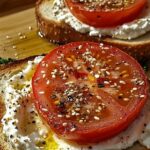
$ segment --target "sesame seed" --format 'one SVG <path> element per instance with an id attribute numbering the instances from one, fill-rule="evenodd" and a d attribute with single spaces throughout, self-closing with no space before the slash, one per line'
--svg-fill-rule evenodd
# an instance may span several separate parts
<path id="1" fill-rule="evenodd" d="M 144 95 L 140 95 L 140 98 L 144 98 L 146 96 Z"/>
<path id="2" fill-rule="evenodd" d="M 54 61 L 51 63 L 55 64 L 58 62 Z"/>
<path id="3" fill-rule="evenodd" d="M 20 32 L 19 31 L 18 36 L 21 36 L 23 34 Z"/>
<path id="4" fill-rule="evenodd" d="M 73 60 L 72 59 L 68 57 L 69 58 L 66 58 L 67 61 L 72 62 Z"/>
<path id="5" fill-rule="evenodd" d="M 46 73 L 45 75 L 44 73 L 42 77 L 45 78 L 46 77 Z"/>
<path id="6" fill-rule="evenodd" d="M 19 39 L 23 39 L 23 36 L 20 36 Z"/>
<path id="7" fill-rule="evenodd" d="M 116 67 L 115 70 L 119 70 L 120 68 L 121 67 Z"/>
<path id="8" fill-rule="evenodd" d="M 100 47 L 103 47 L 105 45 L 102 43 L 100 43 Z"/>
<path id="9" fill-rule="evenodd" d="M 50 84 L 50 80 L 47 80 L 46 83 L 48 86 Z"/>
<path id="10" fill-rule="evenodd" d="M 99 105 L 98 110 L 100 110 L 101 112 L 102 108 L 101 105 L 100 107 Z"/>
<path id="11" fill-rule="evenodd" d="M 106 73 L 107 75 L 111 75 L 110 74 L 107 70 Z"/>
<path id="12" fill-rule="evenodd" d="M 23 39 L 26 39 L 26 36 L 24 34 Z"/>
<path id="13" fill-rule="evenodd" d="M 65 128 L 67 125 L 67 123 L 65 122 L 62 124 Z"/>
<path id="14" fill-rule="evenodd" d="M 100 104 L 103 106 L 105 106 L 105 104 L 103 103 Z"/>
<path id="15" fill-rule="evenodd" d="M 30 26 L 27 28 L 30 30 L 32 30 L 32 27 Z"/>
<path id="16" fill-rule="evenodd" d="M 42 111 L 47 112 L 49 111 L 45 108 L 42 108 Z"/>
<path id="17" fill-rule="evenodd" d="M 6 38 L 6 39 L 10 39 L 11 37 L 7 35 Z"/>
<path id="18" fill-rule="evenodd" d="M 78 116 L 81 114 L 79 113 L 74 114 L 77 116 Z"/>
<path id="19" fill-rule="evenodd" d="M 56 77 L 53 73 L 52 78 L 56 78 Z"/>
<path id="20" fill-rule="evenodd" d="M 11 47 L 14 49 L 16 49 L 16 46 L 14 45 Z"/>
<path id="21" fill-rule="evenodd" d="M 78 49 L 81 49 L 82 47 L 82 45 L 80 45 L 79 44 Z"/>
<path id="22" fill-rule="evenodd" d="M 79 93 L 78 95 L 80 98 L 83 94 L 84 93 Z"/>
<path id="23" fill-rule="evenodd" d="M 42 63 L 42 67 L 45 67 L 45 63 Z M 43 73 L 43 71 L 40 72 Z M 44 70 L 44 72 L 45 72 L 45 71 Z"/>
<path id="24" fill-rule="evenodd" d="M 103 68 L 104 69 L 101 69 L 102 72 L 107 70 Z"/>
<path id="25" fill-rule="evenodd" d="M 124 78 L 129 77 L 129 74 L 124 74 L 122 77 Z"/>
<path id="26" fill-rule="evenodd" d="M 90 114 L 90 110 L 86 109 L 88 110 L 86 110 L 88 114 Z"/>
<path id="27" fill-rule="evenodd" d="M 80 111 L 80 108 L 75 108 L 75 111 Z"/>
<path id="28" fill-rule="evenodd" d="M 81 69 L 81 66 L 79 66 L 78 65 L 77 70 Z"/>
<path id="29" fill-rule="evenodd" d="M 105 82 L 103 83 L 108 85 L 109 83 L 109 81 L 103 81 Z"/>
<path id="30" fill-rule="evenodd" d="M 101 99 L 101 98 L 98 94 L 96 97 L 97 99 Z"/>
<path id="31" fill-rule="evenodd" d="M 103 47 L 103 49 L 108 50 L 110 48 L 108 47 Z"/>
<path id="32" fill-rule="evenodd" d="M 100 118 L 96 116 L 94 116 L 95 121 L 96 120 L 100 120 Z"/>
<path id="33" fill-rule="evenodd" d="M 123 74 L 127 73 L 127 71 L 125 70 L 120 73 Z"/>
<path id="34" fill-rule="evenodd" d="M 79 120 L 79 123 L 83 123 L 83 120 Z"/>
<path id="35" fill-rule="evenodd" d="M 120 80 L 119 83 L 124 84 L 126 84 L 126 82 L 122 80 Z"/>
<path id="36" fill-rule="evenodd" d="M 70 115 L 66 115 L 66 118 L 70 118 Z"/>
<path id="37" fill-rule="evenodd" d="M 139 79 L 136 78 L 135 79 L 131 79 L 131 82 L 135 82 Z"/>
<path id="38" fill-rule="evenodd" d="M 45 92 L 44 91 L 40 91 L 39 94 L 44 94 Z"/>
<path id="39" fill-rule="evenodd" d="M 43 69 L 41 72 L 42 74 L 46 72 L 44 71 Z M 45 64 L 42 64 L 43 67 Z"/>
<path id="40" fill-rule="evenodd" d="M 113 60 L 110 59 L 109 58 L 107 62 L 111 62 Z"/>
<path id="41" fill-rule="evenodd" d="M 142 81 L 138 84 L 140 85 L 144 85 L 144 81 Z"/>
<path id="42" fill-rule="evenodd" d="M 64 117 L 63 116 L 59 114 L 57 116 L 60 118 Z"/>
<path id="43" fill-rule="evenodd" d="M 129 98 L 123 98 L 124 101 L 129 101 Z"/>
<path id="44" fill-rule="evenodd" d="M 74 116 L 76 115 L 76 112 L 74 110 L 71 115 Z"/>
<path id="45" fill-rule="evenodd" d="M 77 128 L 73 128 L 69 130 L 72 132 L 76 130 L 76 129 Z"/>
<path id="46" fill-rule="evenodd" d="M 135 87 L 131 90 L 136 91 L 138 89 Z"/>
<path id="47" fill-rule="evenodd" d="M 99 74 L 95 74 L 95 78 L 99 78 L 101 76 Z"/>
<path id="48" fill-rule="evenodd" d="M 125 61 L 124 65 L 127 66 L 130 64 L 126 62 Z"/>
<path id="49" fill-rule="evenodd" d="M 95 112 L 100 112 L 100 110 L 96 109 Z"/>

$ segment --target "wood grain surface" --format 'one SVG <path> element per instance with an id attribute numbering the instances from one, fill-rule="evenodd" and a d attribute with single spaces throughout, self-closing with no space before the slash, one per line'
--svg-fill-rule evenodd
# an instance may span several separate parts
<path id="1" fill-rule="evenodd" d="M 8 13 L 13 11 L 14 12 L 21 9 L 26 7 L 30 5 L 34 5 L 36 1 L 37 0 L 0 0 L 0 16 L 2 12 L 3 13 Z"/>
<path id="2" fill-rule="evenodd" d="M 38 35 L 34 13 L 34 8 L 32 8 L 17 13 L 2 17 L 0 20 L 0 57 L 9 58 L 21 59 L 25 58 L 29 56 L 37 55 L 49 52 L 51 49 L 55 47 L 55 45 L 53 44 L 51 44 L 47 41 L 41 38 Z"/>
<path id="3" fill-rule="evenodd" d="M 38 55 L 45 53 L 47 53 L 55 47 L 58 46 L 53 44 L 52 44 L 47 41 L 39 37 L 37 31 L 35 17 L 34 12 L 34 8 L 29 8 L 31 9 L 23 10 L 23 11 L 8 15 L 0 18 L 0 57 L 8 58 L 21 59 L 31 56 Z M 145 150 L 147 149 L 143 147 L 138 144 L 134 144 L 136 145 L 128 150 Z"/>

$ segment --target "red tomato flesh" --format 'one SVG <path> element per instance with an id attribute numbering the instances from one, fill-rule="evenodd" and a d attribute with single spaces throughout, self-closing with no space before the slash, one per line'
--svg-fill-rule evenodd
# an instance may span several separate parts
<path id="1" fill-rule="evenodd" d="M 39 113 L 49 125 L 52 130 L 59 136 L 64 139 L 83 144 L 97 142 L 110 138 L 116 135 L 128 127 L 139 114 L 145 103 L 148 95 L 148 85 L 146 76 L 140 65 L 130 56 L 115 47 L 91 42 L 75 42 L 56 48 L 46 56 L 44 58 L 39 64 L 33 77 L 32 81 L 33 93 L 35 97 L 35 105 Z"/>
<path id="2" fill-rule="evenodd" d="M 148 0 L 138 0 L 130 1 L 132 0 L 124 1 L 117 1 L 119 2 L 115 4 L 113 0 L 105 0 L 106 2 L 103 1 L 99 2 L 91 1 L 93 2 L 81 2 L 78 0 L 65 0 L 66 4 L 73 15 L 77 18 L 82 22 L 95 27 L 112 27 L 123 24 L 124 23 L 129 22 L 135 19 L 141 12 L 146 5 L 147 1 Z"/>

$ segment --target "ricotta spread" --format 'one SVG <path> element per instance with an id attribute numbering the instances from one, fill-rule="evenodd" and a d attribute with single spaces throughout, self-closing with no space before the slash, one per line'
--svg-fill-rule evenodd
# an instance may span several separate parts
<path id="1" fill-rule="evenodd" d="M 6 135 L 8 140 L 15 149 L 22 150 L 37 150 L 40 148 L 36 145 L 41 139 L 42 141 L 42 137 L 43 136 L 47 133 L 47 129 L 42 124 L 42 122 L 38 116 L 33 104 L 29 98 L 28 100 L 28 97 L 31 92 L 31 79 L 33 71 L 36 65 L 41 61 L 42 57 L 38 57 L 33 61 L 29 61 L 26 67 L 24 68 L 14 75 L 10 73 L 9 75 L 5 76 L 4 75 L 0 81 L 0 88 L 5 105 L 6 109 L 6 112 L 2 120 L 3 129 L 3 133 Z M 37 129 L 37 125 L 42 126 L 43 133 L 40 135 L 41 131 L 38 127 Z M 36 127 L 35 124 L 35 119 L 36 121 Z"/>
<path id="2" fill-rule="evenodd" d="M 75 17 L 72 14 L 69 10 L 65 5 L 64 0 L 54 0 L 53 11 L 54 15 L 59 21 L 63 21 L 68 24 L 77 31 L 81 33 L 87 33 L 91 36 L 99 36 L 97 37 L 106 36 L 111 36 L 115 38 L 122 39 L 128 39 L 128 40 L 136 38 L 150 31 L 150 0 L 148 0 L 148 6 L 139 17 L 139 18 L 131 22 L 112 28 L 96 28 L 83 23 L 80 21 Z M 49 5 L 48 6 L 44 5 L 43 8 L 44 9 L 48 9 Z M 45 13 L 45 17 L 49 18 L 48 14 Z"/>
<path id="3" fill-rule="evenodd" d="M 118 150 L 125 149 L 132 146 L 135 142 L 139 141 L 141 144 L 145 146 L 149 149 L 150 149 L 150 100 L 149 98 L 147 105 L 146 103 L 145 107 L 139 117 L 130 125 L 128 129 L 113 138 L 103 142 L 97 144 L 86 146 L 87 147 L 82 146 L 74 145 L 67 143 L 62 140 L 55 137 L 55 141 L 56 140 L 58 144 L 59 142 L 59 146 L 60 150 L 62 148 L 72 150 L 89 150 L 89 148 L 92 148 L 94 150 Z"/>
<path id="4" fill-rule="evenodd" d="M 6 108 L 6 112 L 2 120 L 3 129 L 3 133 L 6 135 L 8 140 L 15 149 L 20 150 L 42 150 L 43 147 L 38 146 L 37 142 L 38 143 L 43 140 L 47 135 L 49 131 L 47 127 L 43 123 L 41 119 L 38 115 L 35 108 L 33 103 L 28 97 L 31 91 L 32 91 L 31 86 L 31 81 L 36 65 L 41 61 L 43 57 L 36 57 L 33 61 L 28 61 L 27 65 L 22 68 L 21 67 L 19 72 L 14 72 L 3 76 L 0 80 L 0 89 Z M 88 150 L 92 147 L 95 150 L 119 150 L 124 149 L 133 145 L 137 141 L 148 148 L 150 148 L 150 100 L 148 100 L 143 110 L 138 118 L 131 124 L 129 128 L 115 137 L 106 141 L 91 145 L 85 146 L 77 145 L 70 143 L 68 143 L 60 139 L 56 136 L 52 134 L 51 136 L 54 136 L 55 143 L 59 146 L 57 146 L 56 150 Z M 51 144 L 48 149 L 50 150 L 53 148 Z"/>

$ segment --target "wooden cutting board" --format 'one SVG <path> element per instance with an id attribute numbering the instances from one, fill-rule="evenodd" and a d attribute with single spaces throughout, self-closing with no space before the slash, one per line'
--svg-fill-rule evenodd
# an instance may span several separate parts
<path id="1" fill-rule="evenodd" d="M 21 59 L 25 58 L 29 56 L 37 55 L 49 52 L 52 49 L 57 45 L 52 44 L 38 36 L 38 32 L 37 31 L 35 17 L 34 12 L 34 8 L 32 8 L 16 13 L 6 16 L 0 18 L 0 57 L 8 58 Z"/>
<path id="2" fill-rule="evenodd" d="M 0 18 L 0 57 L 5 58 L 13 58 L 18 60 L 21 59 L 31 56 L 43 54 L 47 53 L 57 46 L 48 42 L 48 41 L 43 39 L 39 36 L 37 31 L 35 17 L 34 12 L 34 8 L 29 8 L 31 9 L 24 10 L 20 12 L 15 13 L 10 15 L 5 16 Z M 134 148 L 128 149 L 129 150 L 146 150 L 145 148 L 140 146 L 139 144 L 135 144 Z"/>

